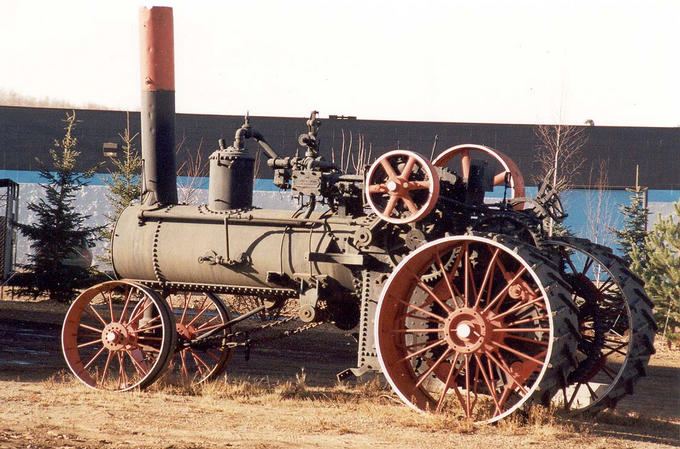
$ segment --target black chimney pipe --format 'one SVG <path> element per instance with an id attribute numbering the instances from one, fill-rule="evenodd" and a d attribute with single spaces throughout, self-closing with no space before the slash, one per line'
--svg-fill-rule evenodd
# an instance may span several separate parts
<path id="1" fill-rule="evenodd" d="M 141 114 L 142 153 L 143 163 L 143 182 L 142 203 L 147 206 L 155 206 L 177 204 L 176 170 L 175 157 L 175 100 L 173 16 L 171 7 L 154 7 L 150 8 L 140 8 L 141 79 L 142 83 Z"/>

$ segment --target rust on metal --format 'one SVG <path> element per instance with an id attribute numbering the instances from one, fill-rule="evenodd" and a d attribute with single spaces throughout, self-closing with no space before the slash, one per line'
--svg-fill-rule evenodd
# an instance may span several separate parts
<path id="1" fill-rule="evenodd" d="M 155 6 L 151 8 L 142 7 L 139 11 L 141 52 L 142 86 L 142 90 L 149 91 L 166 90 L 175 91 L 174 64 L 174 44 L 173 21 L 173 8 Z"/>

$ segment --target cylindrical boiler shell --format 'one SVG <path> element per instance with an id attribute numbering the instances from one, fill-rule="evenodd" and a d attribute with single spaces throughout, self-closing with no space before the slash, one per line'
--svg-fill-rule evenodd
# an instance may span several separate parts
<path id="1" fill-rule="evenodd" d="M 163 219 L 139 219 L 144 210 L 136 204 L 126 209 L 121 215 L 115 227 L 112 243 L 112 259 L 115 273 L 119 278 L 180 283 L 280 288 L 281 286 L 267 281 L 267 272 L 281 273 L 291 278 L 296 274 L 327 275 L 349 290 L 354 289 L 351 269 L 338 263 L 318 262 L 309 263 L 308 252 L 326 253 L 333 240 L 354 232 L 351 225 L 334 225 L 332 230 L 327 226 L 316 225 L 313 229 L 300 225 L 288 225 L 275 221 L 288 219 L 290 211 L 264 210 L 252 210 L 247 213 L 256 222 L 272 219 L 271 224 L 223 220 L 229 215 L 212 213 L 208 209 L 185 205 L 173 206 L 162 211 Z"/>

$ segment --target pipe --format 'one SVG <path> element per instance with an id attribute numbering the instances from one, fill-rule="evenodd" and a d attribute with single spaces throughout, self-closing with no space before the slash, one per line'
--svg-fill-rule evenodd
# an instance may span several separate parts
<path id="1" fill-rule="evenodd" d="M 140 26 L 141 73 L 142 86 L 141 121 L 143 172 L 143 182 L 142 205 L 149 206 L 178 204 L 176 181 L 175 146 L 175 94 L 173 16 L 171 7 L 153 7 L 149 9 L 144 7 L 139 10 Z"/>
<path id="2" fill-rule="evenodd" d="M 245 122 L 235 133 L 235 137 L 233 147 L 240 150 L 244 147 L 244 140 L 251 138 L 255 140 L 264 151 L 268 154 L 270 158 L 279 158 L 279 156 L 267 142 L 262 134 L 258 131 L 250 127 L 248 115 L 246 117 Z"/>

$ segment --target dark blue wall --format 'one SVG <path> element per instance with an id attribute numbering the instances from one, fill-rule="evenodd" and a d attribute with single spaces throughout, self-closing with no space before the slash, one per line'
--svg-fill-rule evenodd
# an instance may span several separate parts
<path id="1" fill-rule="evenodd" d="M 534 134 L 535 125 L 447 123 L 360 120 L 324 119 L 320 131 L 322 151 L 329 160 L 333 148 L 336 160 L 340 158 L 343 131 L 347 147 L 351 132 L 355 151 L 359 134 L 363 135 L 366 147 L 372 145 L 372 156 L 397 148 L 416 150 L 429 157 L 436 135 L 438 139 L 435 154 L 448 147 L 463 143 L 474 143 L 492 146 L 506 153 L 516 162 L 530 184 L 539 168 L 534 156 L 538 142 Z M 654 189 L 680 189 L 680 128 L 602 127 L 584 127 L 588 138 L 584 151 L 586 162 L 575 184 L 590 185 L 591 171 L 605 161 L 609 185 L 622 186 L 634 184 L 635 166 L 640 165 L 640 183 Z M 68 109 L 13 107 L 0 106 L 0 170 L 37 170 L 36 157 L 49 162 L 49 151 L 54 141 L 63 135 L 63 121 Z M 187 152 L 194 154 L 200 146 L 204 162 L 217 147 L 217 138 L 224 138 L 231 144 L 235 130 L 243 123 L 243 117 L 210 115 L 178 114 L 176 118 L 177 143 L 183 142 L 178 154 L 178 167 L 186 157 Z M 82 154 L 80 162 L 84 168 L 105 161 L 101 147 L 103 142 L 121 142 L 118 133 L 125 128 L 126 112 L 117 111 L 75 110 L 79 122 L 76 134 Z M 297 135 L 306 131 L 305 118 L 251 117 L 252 126 L 262 132 L 273 147 L 282 155 L 293 155 L 297 147 Z M 139 131 L 139 112 L 131 112 L 130 121 L 133 134 Z M 271 177 L 271 171 L 263 165 L 259 173 L 259 177 Z M 105 164 L 100 171 L 105 173 L 110 166 Z"/>

